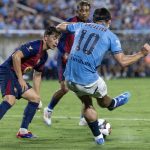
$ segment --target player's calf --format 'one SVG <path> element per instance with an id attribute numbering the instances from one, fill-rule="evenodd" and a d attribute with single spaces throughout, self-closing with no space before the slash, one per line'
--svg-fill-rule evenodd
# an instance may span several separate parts
<path id="1" fill-rule="evenodd" d="M 0 119 L 2 119 L 5 114 L 11 107 L 11 106 L 7 101 L 3 101 L 0 105 Z"/>

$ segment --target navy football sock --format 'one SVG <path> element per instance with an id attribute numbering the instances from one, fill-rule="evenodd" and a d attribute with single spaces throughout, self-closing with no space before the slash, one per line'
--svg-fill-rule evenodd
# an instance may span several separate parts
<path id="1" fill-rule="evenodd" d="M 112 103 L 108 106 L 108 110 L 112 110 L 113 109 L 115 104 L 115 100 L 113 98 L 111 102 Z"/>
<path id="2" fill-rule="evenodd" d="M 97 119 L 96 121 L 88 123 L 88 125 L 92 132 L 95 137 L 100 135 L 101 134 L 99 128 Z"/>
<path id="3" fill-rule="evenodd" d="M 48 108 L 53 110 L 54 108 L 57 104 L 59 100 L 60 99 L 57 99 L 53 97 L 51 100 L 51 101 L 48 106 Z"/>
<path id="4" fill-rule="evenodd" d="M 3 101 L 0 105 L 0 119 L 2 119 L 4 115 L 11 107 L 11 106 L 7 101 Z"/>
<path id="5" fill-rule="evenodd" d="M 36 112 L 36 110 L 39 104 L 34 102 L 28 102 L 28 104 L 25 109 L 24 112 L 23 120 L 22 121 L 21 128 L 29 129 L 28 128 L 29 124 L 32 120 Z"/>

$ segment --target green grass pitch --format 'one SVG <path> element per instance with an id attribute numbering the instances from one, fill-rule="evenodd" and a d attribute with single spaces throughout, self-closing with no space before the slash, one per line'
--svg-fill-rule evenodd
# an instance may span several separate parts
<path id="1" fill-rule="evenodd" d="M 95 144 L 93 137 L 90 131 L 87 127 L 82 127 L 78 126 L 79 117 L 80 115 L 81 103 L 72 92 L 70 92 L 64 96 L 59 105 L 57 105 L 53 114 L 52 123 L 51 127 L 46 126 L 43 122 L 42 115 L 43 114 L 42 110 L 36 113 L 36 115 L 30 127 L 31 131 L 39 137 L 35 139 L 17 139 L 15 136 L 19 128 L 22 118 L 23 111 L 25 106 L 27 102 L 22 99 L 16 103 L 16 104 L 5 116 L 0 122 L 0 150 L 66 150 L 99 150 L 97 149 L 106 150 L 150 150 L 150 79 L 146 78 L 147 79 L 120 79 L 107 81 L 109 95 L 113 97 L 116 96 L 124 91 L 130 91 L 132 96 L 128 104 L 115 110 L 111 112 L 106 109 L 99 108 L 94 100 L 94 105 L 99 114 L 99 118 L 104 118 L 111 123 L 112 129 L 112 133 L 106 140 L 105 144 L 101 146 Z M 43 81 L 41 89 L 41 95 L 44 107 L 47 105 L 52 95 L 59 87 L 58 81 Z"/>

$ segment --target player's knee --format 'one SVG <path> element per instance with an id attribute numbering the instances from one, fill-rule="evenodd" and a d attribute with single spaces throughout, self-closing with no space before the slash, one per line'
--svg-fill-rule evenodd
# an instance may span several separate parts
<path id="1" fill-rule="evenodd" d="M 65 94 L 70 90 L 67 88 L 62 88 L 61 90 L 63 94 Z"/>
<path id="2" fill-rule="evenodd" d="M 86 107 L 85 105 L 84 109 L 84 113 L 87 114 L 93 113 L 93 109 L 94 110 L 93 106 Z"/>
<path id="3" fill-rule="evenodd" d="M 93 107 L 93 106 L 89 107 L 84 110 L 84 115 L 85 117 L 89 122 L 94 121 L 97 119 L 97 113 Z"/>
<path id="4" fill-rule="evenodd" d="M 14 96 L 5 96 L 4 99 L 4 101 L 7 101 L 12 107 L 16 102 L 16 98 L 15 100 Z"/>
<path id="5" fill-rule="evenodd" d="M 40 97 L 39 95 L 34 95 L 31 101 L 34 102 L 39 103 L 41 98 Z"/>

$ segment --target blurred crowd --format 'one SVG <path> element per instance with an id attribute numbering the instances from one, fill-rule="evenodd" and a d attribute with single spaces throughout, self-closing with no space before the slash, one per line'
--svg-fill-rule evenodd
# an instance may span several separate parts
<path id="1" fill-rule="evenodd" d="M 66 18 L 74 16 L 76 11 L 76 3 L 80 0 L 0 0 L 0 30 L 3 29 L 43 29 L 50 25 L 55 25 L 59 22 L 50 17 L 53 16 L 63 20 L 67 19 Z M 111 29 L 116 30 L 133 29 L 137 31 L 142 30 L 149 29 L 150 25 L 150 0 L 93 0 L 89 0 L 92 6 L 90 19 L 92 19 L 92 14 L 95 9 L 99 7 L 104 7 L 108 8 L 111 12 L 112 16 L 112 22 Z M 102 64 L 101 68 L 99 68 L 100 74 L 106 79 L 116 78 L 123 77 L 141 77 L 150 76 L 150 56 L 148 56 L 142 60 L 135 64 L 127 68 L 122 69 L 114 60 L 110 54 L 107 54 Z M 149 42 L 150 35 L 146 34 L 142 35 L 138 35 L 128 34 L 128 36 L 119 35 L 122 45 L 123 49 L 125 49 L 128 54 L 134 51 L 139 50 L 139 47 L 146 42 Z M 49 79 L 57 79 L 57 65 L 56 56 L 50 58 L 45 67 L 44 78 Z"/>
<path id="2" fill-rule="evenodd" d="M 138 77 L 150 77 L 150 55 L 142 59 L 136 63 L 132 65 L 128 66 L 130 67 L 122 68 L 114 59 L 113 57 L 109 52 L 105 57 L 103 61 L 101 66 L 98 69 L 100 75 L 106 80 L 114 79 L 119 78 L 124 78 L 129 77 L 127 78 Z M 57 62 L 56 55 L 53 56 L 55 57 L 51 57 L 47 62 L 44 69 L 43 76 L 46 80 L 53 79 L 58 79 L 57 68 Z"/>
<path id="3" fill-rule="evenodd" d="M 103 61 L 101 67 L 99 69 L 100 75 L 104 77 L 104 79 L 108 80 L 111 79 L 119 78 L 134 77 L 150 77 L 150 55 L 149 55 L 146 57 L 142 59 L 136 63 L 132 65 L 128 66 L 130 67 L 122 68 L 112 57 L 112 55 L 107 55 Z"/>
<path id="4" fill-rule="evenodd" d="M 74 15 L 75 13 L 76 7 L 76 3 L 80 0 L 0 0 L 0 29 L 42 29 L 46 27 L 51 24 L 56 24 L 56 22 L 55 22 L 50 19 L 50 16 L 54 16 L 64 20 L 65 19 Z M 150 0 L 95 0 L 89 0 L 92 6 L 91 13 L 93 12 L 95 8 L 100 7 L 105 7 L 109 8 L 112 14 L 113 21 L 112 26 L 113 29 L 149 29 L 150 23 Z M 91 14 L 91 19 L 92 19 L 92 15 Z M 26 7 L 21 7 L 24 6 Z"/>
<path id="5" fill-rule="evenodd" d="M 108 80 L 110 79 L 132 77 L 150 77 L 150 55 L 147 56 L 136 63 L 125 68 L 123 68 L 116 62 L 111 54 L 112 53 L 107 53 L 103 61 L 101 66 L 98 69 L 101 76 L 103 76 L 104 79 Z M 148 44 L 150 40 L 150 34 L 138 34 L 134 33 L 136 34 L 126 34 L 128 35 L 123 34 L 119 34 L 119 37 L 121 41 L 122 47 L 123 50 L 125 54 L 132 54 L 137 51 L 139 51 L 143 44 L 147 42 Z M 51 57 L 47 63 L 47 64 L 45 67 L 44 75 L 45 79 L 57 79 L 57 62 L 56 57 L 57 59 L 57 53 Z"/>

